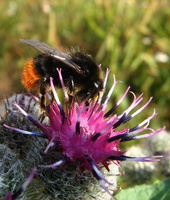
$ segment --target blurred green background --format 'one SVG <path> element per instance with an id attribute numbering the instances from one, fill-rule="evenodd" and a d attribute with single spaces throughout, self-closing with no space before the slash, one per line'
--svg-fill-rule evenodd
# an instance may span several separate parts
<path id="1" fill-rule="evenodd" d="M 0 98 L 23 91 L 23 88 L 20 82 L 20 76 L 25 62 L 28 58 L 33 57 L 39 53 L 33 49 L 19 42 L 19 38 L 30 39 L 37 39 L 61 50 L 67 49 L 71 46 L 80 46 L 93 56 L 98 64 L 102 64 L 104 72 L 107 67 L 111 69 L 108 86 L 112 83 L 112 74 L 115 74 L 117 79 L 125 83 L 119 85 L 119 89 L 115 91 L 112 105 L 129 85 L 134 92 L 138 95 L 143 92 L 144 93 L 145 103 L 152 95 L 154 98 L 148 111 L 148 108 L 141 114 L 141 118 L 146 118 L 146 115 L 150 115 L 155 107 L 159 115 L 152 121 L 152 127 L 162 127 L 164 124 L 169 130 L 170 112 L 170 22 L 170 4 L 169 0 L 144 0 L 140 1 L 130 0 L 125 1 L 123 0 L 86 0 L 76 1 L 64 0 L 60 1 L 52 0 L 39 0 L 35 1 L 25 0 L 26 1 L 18 0 L 13 1 L 5 0 L 0 0 L 0 85 Z M 128 98 L 126 104 L 121 106 L 127 106 Z"/>

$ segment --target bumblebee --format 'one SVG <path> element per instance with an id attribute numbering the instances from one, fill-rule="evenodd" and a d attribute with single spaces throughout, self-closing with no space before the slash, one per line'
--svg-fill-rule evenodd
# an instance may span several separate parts
<path id="1" fill-rule="evenodd" d="M 103 89 L 103 82 L 101 68 L 94 61 L 90 55 L 84 53 L 79 50 L 71 50 L 67 53 L 62 52 L 39 41 L 35 40 L 21 39 L 20 41 L 25 44 L 29 45 L 38 50 L 42 53 L 35 57 L 30 59 L 25 65 L 23 70 L 22 77 L 22 83 L 27 90 L 30 91 L 34 90 L 38 90 L 41 96 L 41 100 L 40 103 L 42 108 L 45 109 L 46 105 L 45 104 L 45 95 L 50 82 L 50 77 L 52 77 L 54 85 L 58 88 L 62 88 L 57 70 L 57 68 L 61 70 L 63 81 L 67 90 L 69 97 L 69 105 L 72 101 L 83 102 L 88 102 L 96 98 Z"/>

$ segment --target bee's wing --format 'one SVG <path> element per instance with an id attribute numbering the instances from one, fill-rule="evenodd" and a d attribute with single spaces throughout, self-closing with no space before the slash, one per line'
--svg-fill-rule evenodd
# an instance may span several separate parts
<path id="1" fill-rule="evenodd" d="M 72 61 L 69 55 L 54 48 L 44 43 L 37 40 L 21 39 L 20 40 L 21 42 L 31 46 L 36 49 L 43 53 L 45 53 L 45 54 L 55 58 L 55 59 L 59 60 L 67 65 L 76 71 L 80 74 L 82 73 L 81 68 L 76 64 Z"/>

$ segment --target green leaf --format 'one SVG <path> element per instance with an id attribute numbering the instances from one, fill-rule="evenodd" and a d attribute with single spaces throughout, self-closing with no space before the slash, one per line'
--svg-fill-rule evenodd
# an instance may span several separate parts
<path id="1" fill-rule="evenodd" d="M 123 190 L 116 195 L 116 198 L 119 200 L 155 200 L 169 200 L 170 198 L 170 179 L 169 179 L 162 181 L 156 184 L 150 185 L 144 185 L 136 186 L 133 188 L 131 188 Z"/>

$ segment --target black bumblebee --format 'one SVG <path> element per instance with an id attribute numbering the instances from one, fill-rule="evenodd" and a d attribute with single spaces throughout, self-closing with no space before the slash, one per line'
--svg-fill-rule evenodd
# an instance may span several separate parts
<path id="1" fill-rule="evenodd" d="M 22 75 L 22 82 L 24 86 L 27 90 L 38 90 L 41 95 L 41 107 L 45 109 L 45 96 L 46 90 L 49 85 L 51 76 L 53 78 L 53 82 L 56 87 L 60 88 L 62 87 L 60 81 L 58 73 L 56 69 L 63 69 L 61 70 L 63 80 L 69 96 L 69 103 L 71 104 L 72 101 L 83 102 L 83 101 L 87 102 L 96 98 L 103 89 L 103 81 L 102 77 L 101 68 L 94 61 L 91 56 L 84 53 L 80 51 L 72 50 L 67 53 L 62 52 L 52 47 L 51 47 L 44 43 L 34 40 L 20 39 L 21 42 L 31 46 L 43 53 L 30 59 L 25 65 Z"/>

